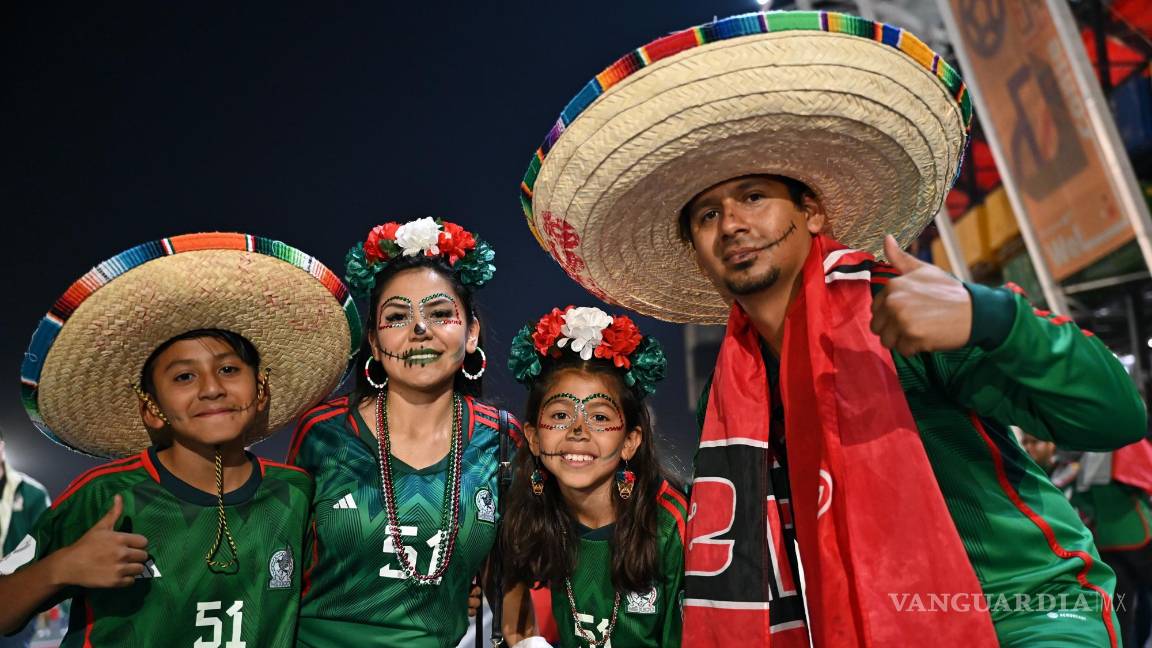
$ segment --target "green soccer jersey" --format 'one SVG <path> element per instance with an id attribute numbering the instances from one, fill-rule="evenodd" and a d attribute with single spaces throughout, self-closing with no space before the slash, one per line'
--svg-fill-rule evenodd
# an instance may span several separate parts
<path id="1" fill-rule="evenodd" d="M 972 343 L 956 351 L 918 354 L 907 358 L 893 353 L 898 376 L 939 486 L 984 593 L 983 600 L 961 602 L 989 610 L 1003 645 L 1014 645 L 1017 625 L 1031 626 L 1036 617 L 1046 624 L 1044 633 L 1094 634 L 1105 647 L 1115 633 L 1115 615 L 1104 613 L 1103 604 L 1115 588 L 1114 572 L 1100 560 L 1092 536 L 1068 501 L 1016 441 L 1009 424 L 1067 449 L 1110 450 L 1138 440 L 1145 434 L 1146 414 L 1142 401 L 1120 363 L 1099 340 L 1078 328 L 1070 319 L 1034 309 L 1023 298 L 1008 291 L 969 284 L 973 307 Z M 707 387 L 697 412 L 701 422 L 707 399 Z"/>
<path id="2" fill-rule="evenodd" d="M 289 450 L 289 462 L 308 470 L 316 479 L 314 542 L 306 569 L 298 637 L 299 645 L 367 648 L 372 646 L 439 647 L 455 645 L 468 627 L 467 598 L 470 584 L 496 541 L 496 486 L 498 455 L 498 410 L 465 396 L 462 423 L 464 434 L 458 530 L 449 566 L 437 585 L 418 584 L 406 578 L 391 538 L 383 500 L 377 440 L 357 410 L 344 397 L 324 404 L 304 415 Z M 441 527 L 445 488 L 450 473 L 449 456 L 424 469 L 414 469 L 392 457 L 391 466 L 404 552 L 419 573 L 427 575 L 439 561 L 448 541 Z"/>
<path id="3" fill-rule="evenodd" d="M 633 648 L 655 647 L 674 648 L 680 646 L 682 626 L 682 601 L 684 568 L 683 555 L 684 531 L 687 517 L 686 500 L 682 494 L 665 483 L 658 496 L 658 546 L 662 579 L 646 592 L 622 592 L 617 613 L 617 620 L 606 647 Z M 551 591 L 552 611 L 558 627 L 561 646 L 565 648 L 582 648 L 590 645 L 582 633 L 590 633 L 595 641 L 601 641 L 609 626 L 616 593 L 611 582 L 612 549 L 610 543 L 614 526 L 598 529 L 582 529 L 575 570 L 570 579 L 576 608 L 575 619 L 564 585 L 556 584 Z M 576 617 L 580 620 L 581 636 L 577 636 Z"/>
<path id="4" fill-rule="evenodd" d="M 8 573 L 75 542 L 108 512 L 117 493 L 123 497 L 123 513 L 115 529 L 147 537 L 149 558 L 143 575 L 130 587 L 105 589 L 67 588 L 58 599 L 72 598 L 69 630 L 62 644 L 63 648 L 114 646 L 179 646 L 243 648 L 285 647 L 293 645 L 301 587 L 301 558 L 313 490 L 312 481 L 302 470 L 252 457 L 253 475 L 244 485 L 224 496 L 226 516 L 239 553 L 237 566 L 221 572 L 212 571 L 204 561 L 217 533 L 217 496 L 194 488 L 168 472 L 151 449 L 140 454 L 92 469 L 75 480 L 43 516 L 21 545 L 0 563 L 0 573 Z M 226 546 L 218 556 L 230 554 Z"/>
<path id="5" fill-rule="evenodd" d="M 1139 489 L 1116 482 L 1092 486 L 1086 491 L 1074 493 L 1070 502 L 1088 519 L 1093 532 L 1097 548 L 1102 551 L 1132 551 L 1140 549 L 1152 542 L 1152 508 L 1147 495 Z"/>

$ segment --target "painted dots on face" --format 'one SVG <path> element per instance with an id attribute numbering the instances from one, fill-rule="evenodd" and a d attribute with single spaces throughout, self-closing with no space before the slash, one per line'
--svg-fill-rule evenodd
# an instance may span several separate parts
<path id="1" fill-rule="evenodd" d="M 580 417 L 583 417 L 585 429 L 592 433 L 615 432 L 623 429 L 624 423 L 622 412 L 617 402 L 609 394 L 598 392 L 581 399 L 568 392 L 561 392 L 547 399 L 541 407 L 539 425 L 542 429 L 563 431 L 572 428 Z"/>
<path id="2" fill-rule="evenodd" d="M 414 315 L 411 300 L 402 296 L 391 296 L 381 303 L 378 320 L 378 329 L 384 329 L 403 328 L 408 326 L 412 323 Z"/>
<path id="3" fill-rule="evenodd" d="M 430 325 L 442 327 L 453 325 L 462 325 L 463 323 L 456 300 L 446 293 L 440 292 L 425 296 L 420 302 L 419 306 L 422 319 Z"/>

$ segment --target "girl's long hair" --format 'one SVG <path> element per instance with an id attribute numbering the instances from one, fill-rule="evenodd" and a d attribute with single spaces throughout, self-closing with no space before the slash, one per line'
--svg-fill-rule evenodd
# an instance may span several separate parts
<path id="1" fill-rule="evenodd" d="M 542 358 L 543 371 L 530 388 L 527 402 L 525 423 L 536 425 L 542 402 L 560 370 L 577 370 L 606 377 L 614 384 L 624 414 L 626 429 L 641 428 L 642 442 L 629 464 L 637 479 L 630 499 L 621 499 L 614 486 L 612 499 L 616 514 L 612 539 L 612 584 L 619 591 L 645 591 L 662 579 L 658 543 L 658 494 L 663 483 L 670 480 L 659 458 L 648 410 L 641 397 L 624 383 L 622 372 L 604 359 L 585 360 L 566 352 L 561 358 Z M 515 469 L 502 529 L 502 544 L 507 584 L 524 583 L 533 587 L 539 584 L 557 585 L 573 573 L 579 540 L 574 517 L 569 510 L 552 475 L 546 477 L 542 495 L 536 496 L 531 490 L 530 475 L 538 466 L 526 442 L 519 450 L 514 460 Z"/>
<path id="2" fill-rule="evenodd" d="M 432 269 L 448 281 L 461 301 L 460 305 L 466 326 L 478 319 L 477 303 L 472 291 L 462 283 L 442 258 L 420 255 L 409 257 L 402 256 L 391 260 L 387 266 L 377 274 L 366 313 L 363 341 L 354 361 L 355 384 L 350 395 L 350 406 L 355 407 L 365 399 L 374 396 L 377 390 L 369 384 L 364 374 L 365 361 L 373 355 L 369 340 L 377 331 L 376 317 L 383 289 L 396 274 L 407 269 L 424 267 Z M 469 380 L 458 371 L 454 377 L 453 388 L 456 392 L 478 398 L 482 397 L 482 380 Z M 386 372 L 380 363 L 374 362 L 372 366 L 373 381 L 380 382 L 386 378 Z M 475 373 L 480 367 L 468 367 L 477 360 L 467 354 L 464 361 L 470 372 Z M 477 343 L 482 347 L 484 342 L 483 329 Z"/>

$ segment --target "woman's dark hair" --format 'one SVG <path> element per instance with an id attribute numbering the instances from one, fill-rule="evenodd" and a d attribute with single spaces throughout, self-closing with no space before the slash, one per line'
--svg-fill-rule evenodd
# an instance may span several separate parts
<path id="1" fill-rule="evenodd" d="M 369 301 L 365 321 L 363 343 L 354 361 L 355 384 L 349 401 L 354 405 L 374 395 L 377 390 L 369 384 L 364 374 L 365 361 L 373 355 L 369 341 L 377 329 L 376 317 L 383 289 L 395 275 L 405 270 L 416 268 L 429 268 L 435 271 L 449 283 L 461 301 L 465 324 L 469 325 L 478 318 L 476 300 L 471 290 L 461 282 L 444 260 L 439 257 L 418 256 L 404 256 L 391 260 L 387 266 L 376 275 L 375 282 Z M 456 372 L 453 388 L 457 392 L 478 398 L 482 397 L 482 379 L 473 381 Z M 373 362 L 372 367 L 373 380 L 380 383 L 388 376 L 380 363 Z M 483 331 L 478 340 L 479 346 L 483 346 Z M 476 366 L 468 369 L 472 374 L 480 369 Z M 466 356 L 465 367 L 472 358 Z"/>
<path id="2" fill-rule="evenodd" d="M 156 399 L 155 385 L 153 377 L 153 370 L 156 359 L 176 342 L 201 338 L 212 338 L 222 341 L 232 349 L 244 363 L 251 367 L 254 372 L 258 372 L 260 367 L 260 358 L 259 353 L 255 347 L 248 339 L 241 335 L 230 331 L 219 329 L 197 329 L 176 336 L 164 342 L 155 349 L 144 363 L 141 373 L 139 384 L 144 392 Z"/>
<path id="3" fill-rule="evenodd" d="M 617 590 L 643 591 L 662 579 L 658 542 L 658 495 L 663 483 L 671 480 L 660 461 L 648 410 L 640 395 L 625 385 L 621 371 L 603 359 L 582 360 L 574 354 L 566 353 L 560 358 L 542 358 L 542 373 L 529 389 L 524 424 L 536 425 L 542 402 L 562 370 L 574 370 L 605 377 L 613 383 L 623 411 L 626 430 L 641 428 L 642 442 L 628 465 L 637 478 L 630 499 L 623 500 L 614 489 L 613 501 L 616 517 L 612 538 L 612 583 Z M 579 540 L 574 517 L 568 509 L 554 478 L 544 480 L 544 492 L 538 496 L 532 492 L 529 476 L 536 468 L 536 461 L 526 442 L 515 456 L 514 480 L 509 490 L 501 540 L 508 584 L 520 583 L 557 585 L 573 573 Z"/>
<path id="4" fill-rule="evenodd" d="M 760 176 L 783 184 L 788 192 L 790 199 L 798 209 L 803 208 L 803 201 L 806 196 L 815 197 L 813 190 L 806 184 L 798 180 L 785 176 L 770 174 Z M 686 243 L 691 243 L 691 215 L 689 208 L 696 197 L 692 198 L 680 209 L 678 220 L 678 230 L 680 239 Z"/>

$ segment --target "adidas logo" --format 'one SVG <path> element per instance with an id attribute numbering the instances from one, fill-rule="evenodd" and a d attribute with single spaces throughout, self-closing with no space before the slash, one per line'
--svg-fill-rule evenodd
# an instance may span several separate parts
<path id="1" fill-rule="evenodd" d="M 354 509 L 358 508 L 356 503 L 351 493 L 348 493 L 331 507 L 337 509 Z"/>

